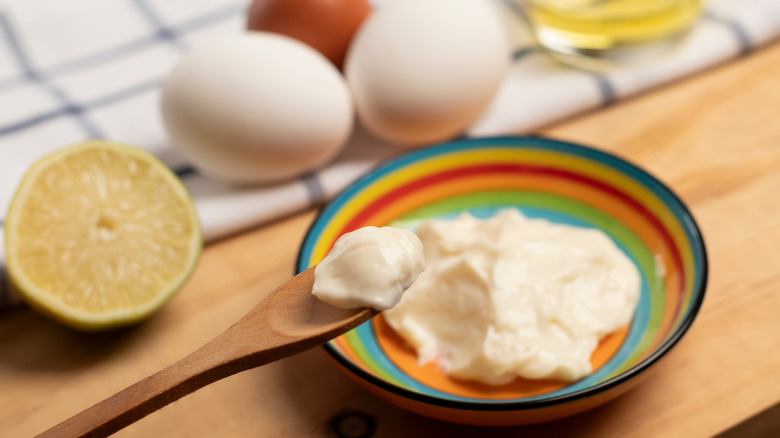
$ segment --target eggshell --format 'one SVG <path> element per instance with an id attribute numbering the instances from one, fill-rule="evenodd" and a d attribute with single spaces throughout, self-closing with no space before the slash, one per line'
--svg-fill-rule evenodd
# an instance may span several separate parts
<path id="1" fill-rule="evenodd" d="M 376 9 L 363 24 L 353 39 L 345 65 L 345 74 L 353 93 L 358 118 L 368 131 L 381 138 L 405 145 L 422 145 L 453 138 L 481 115 L 496 92 L 508 68 L 510 56 L 508 31 L 493 3 L 485 0 L 388 0 Z"/>
<path id="2" fill-rule="evenodd" d="M 281 35 L 259 32 L 252 32 L 221 39 L 196 47 L 186 53 L 170 74 L 163 87 L 161 105 L 164 123 L 172 139 L 204 174 L 217 179 L 242 183 L 268 183 L 288 179 L 311 170 L 327 162 L 341 150 L 352 129 L 354 114 L 349 90 L 339 71 L 319 53 L 305 44 Z"/>
<path id="3" fill-rule="evenodd" d="M 308 44 L 320 52 L 341 69 L 350 42 L 356 30 L 370 12 L 371 7 L 367 0 L 254 0 L 247 14 L 247 29 L 252 30 L 275 32 L 289 36 Z"/>

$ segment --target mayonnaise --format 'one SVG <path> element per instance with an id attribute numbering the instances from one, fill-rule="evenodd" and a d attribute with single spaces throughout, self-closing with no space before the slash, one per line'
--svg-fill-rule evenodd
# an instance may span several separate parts
<path id="1" fill-rule="evenodd" d="M 626 325 L 631 321 L 640 291 L 640 276 L 635 266 L 602 231 L 528 219 L 513 209 L 509 209 L 482 221 L 464 213 L 453 221 L 435 220 L 422 223 L 416 232 L 423 244 L 427 269 L 404 295 L 396 307 L 384 313 L 385 319 L 417 352 L 420 364 L 434 360 L 441 370 L 452 377 L 477 380 L 490 384 L 505 384 L 519 376 L 532 379 L 552 378 L 574 381 L 592 372 L 590 358 L 600 338 Z"/>
<path id="2" fill-rule="evenodd" d="M 369 226 L 345 234 L 338 239 L 329 253 L 315 268 L 315 278 L 312 293 L 322 300 L 337 307 L 348 308 L 370 307 L 381 311 L 395 306 L 401 298 L 402 293 L 410 286 L 425 268 L 422 245 L 418 237 L 410 231 L 388 227 L 380 228 Z"/>

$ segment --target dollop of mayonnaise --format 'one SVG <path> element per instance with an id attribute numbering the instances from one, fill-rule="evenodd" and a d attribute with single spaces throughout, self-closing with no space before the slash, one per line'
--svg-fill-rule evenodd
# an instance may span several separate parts
<path id="1" fill-rule="evenodd" d="M 316 266 L 314 283 L 312 293 L 322 300 L 337 307 L 348 308 L 370 307 L 380 311 L 388 309 L 396 305 L 404 292 L 425 269 L 422 244 L 419 238 L 411 231 L 389 227 L 378 227 L 369 226 L 342 235 L 335 243 L 328 255 Z"/>
<path id="2" fill-rule="evenodd" d="M 427 268 L 393 309 L 384 312 L 385 319 L 394 330 L 416 349 L 420 364 L 435 360 L 442 372 L 455 378 L 476 380 L 495 385 L 508 383 L 518 376 L 533 379 L 551 378 L 574 381 L 592 372 L 590 358 L 601 337 L 627 325 L 631 321 L 640 292 L 640 277 L 636 267 L 618 247 L 602 231 L 551 223 L 540 219 L 527 219 L 514 209 L 507 209 L 490 218 L 481 220 L 464 213 L 454 220 L 431 220 L 420 224 L 416 232 L 423 244 Z"/>

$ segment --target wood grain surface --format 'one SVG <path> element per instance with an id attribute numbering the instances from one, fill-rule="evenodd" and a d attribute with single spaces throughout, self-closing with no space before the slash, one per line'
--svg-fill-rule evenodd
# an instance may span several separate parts
<path id="1" fill-rule="evenodd" d="M 538 131 L 542 134 L 603 148 L 644 167 L 674 189 L 691 208 L 704 233 L 710 257 L 710 281 L 704 306 L 690 331 L 638 387 L 605 406 L 571 418 L 535 426 L 489 430 L 445 423 L 407 413 L 362 390 L 340 372 L 319 348 L 219 381 L 153 414 L 115 435 L 121 437 L 265 436 L 322 437 L 489 436 L 655 436 L 671 437 L 712 436 L 742 423 L 740 431 L 759 430 L 764 435 L 772 425 L 760 424 L 762 413 L 780 401 L 780 183 L 780 44 L 775 44 L 740 59 L 635 98 Z M 188 354 L 236 321 L 265 295 L 292 275 L 297 248 L 316 212 L 308 211 L 208 246 L 190 283 L 147 323 L 117 333 L 80 334 L 61 327 L 23 307 L 0 312 L 0 436 L 21 437 L 34 435 Z"/>

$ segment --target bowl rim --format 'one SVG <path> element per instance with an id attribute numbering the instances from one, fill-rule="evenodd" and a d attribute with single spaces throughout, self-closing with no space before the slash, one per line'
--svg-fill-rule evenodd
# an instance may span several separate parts
<path id="1" fill-rule="evenodd" d="M 673 190 L 646 170 L 622 157 L 597 148 L 544 136 L 526 135 L 528 136 L 503 136 L 456 139 L 418 149 L 402 150 L 385 158 L 341 190 L 317 210 L 317 215 L 307 229 L 296 257 L 295 269 L 296 273 L 304 255 L 303 247 L 324 211 L 338 199 L 358 185 L 373 177 L 374 173 L 391 165 L 404 157 L 418 153 L 422 150 L 439 149 L 445 150 L 457 145 L 466 147 L 471 144 L 497 143 L 496 146 L 507 146 L 523 144 L 529 140 L 541 147 L 553 145 L 559 148 L 576 151 L 585 151 L 590 156 L 617 162 L 645 178 L 668 196 L 677 206 L 681 212 L 684 224 L 690 231 L 692 245 L 701 250 L 701 281 L 694 292 L 695 298 L 689 313 L 672 335 L 650 355 L 630 368 L 609 379 L 573 392 L 541 399 L 505 401 L 478 401 L 445 399 L 417 392 L 394 385 L 358 367 L 338 353 L 329 341 L 321 346 L 339 365 L 366 382 L 392 394 L 418 402 L 453 409 L 480 411 L 523 411 L 542 408 L 587 398 L 619 386 L 635 377 L 656 363 L 674 347 L 689 329 L 699 312 L 704 300 L 709 274 L 709 265 L 706 247 L 702 233 L 689 208 Z"/>

